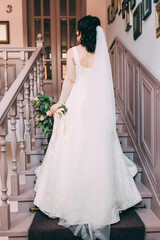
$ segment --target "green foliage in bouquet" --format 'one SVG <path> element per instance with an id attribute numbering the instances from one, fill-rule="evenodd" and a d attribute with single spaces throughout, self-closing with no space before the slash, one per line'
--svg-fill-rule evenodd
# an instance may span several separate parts
<path id="1" fill-rule="evenodd" d="M 52 134 L 53 131 L 54 117 L 53 115 L 49 116 L 46 114 L 48 110 L 49 111 L 51 106 L 57 102 L 54 102 L 55 96 L 51 97 L 50 97 L 47 95 L 38 94 L 37 97 L 32 99 L 31 102 L 34 108 L 34 113 L 35 111 L 34 118 L 36 119 L 36 123 L 35 128 L 40 128 L 40 126 L 42 130 L 41 134 L 47 137 Z"/>
<path id="2" fill-rule="evenodd" d="M 33 117 L 36 119 L 36 123 L 35 128 L 40 128 L 40 126 L 42 130 L 41 134 L 43 135 L 43 133 L 45 137 L 50 137 L 53 131 L 54 120 L 54 116 L 50 110 L 51 106 L 57 102 L 54 102 L 55 96 L 51 97 L 45 94 L 43 95 L 39 93 L 35 99 L 34 97 L 31 101 L 32 105 L 33 105 L 35 114 L 34 115 Z M 65 105 L 61 105 L 57 110 L 58 117 L 59 117 L 67 113 L 68 110 L 66 106 Z"/>

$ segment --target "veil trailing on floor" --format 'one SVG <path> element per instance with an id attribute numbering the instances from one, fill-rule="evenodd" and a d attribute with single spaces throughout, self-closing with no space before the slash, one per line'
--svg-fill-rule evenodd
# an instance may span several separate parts
<path id="1" fill-rule="evenodd" d="M 93 66 L 91 67 L 86 89 L 83 109 L 81 111 L 82 113 L 80 117 L 80 124 L 79 128 L 84 130 L 80 132 L 80 136 L 76 140 L 78 148 L 78 155 L 75 151 L 76 161 L 78 160 L 82 163 L 76 166 L 76 174 L 81 174 L 81 183 L 84 188 L 84 183 L 89 192 L 89 184 L 94 184 L 95 186 L 95 194 L 92 192 L 88 201 L 87 217 L 86 222 L 74 224 L 72 226 L 72 221 L 69 222 L 62 218 L 58 224 L 67 227 L 69 227 L 75 236 L 80 236 L 86 240 L 94 239 L 107 240 L 110 238 L 110 225 L 112 220 L 114 204 L 113 183 L 113 173 L 112 169 L 113 153 L 114 149 L 113 144 L 113 138 L 116 131 L 115 104 L 110 61 L 107 46 L 105 34 L 102 28 L 99 25 L 96 29 L 97 33 L 97 37 L 95 53 Z M 80 196 L 81 186 L 77 184 L 77 189 L 79 186 L 79 191 L 77 191 Z M 96 180 L 98 178 L 98 185 L 96 185 Z M 82 187 L 83 194 L 84 196 L 84 191 Z M 75 213 L 71 212 L 70 215 Z"/>

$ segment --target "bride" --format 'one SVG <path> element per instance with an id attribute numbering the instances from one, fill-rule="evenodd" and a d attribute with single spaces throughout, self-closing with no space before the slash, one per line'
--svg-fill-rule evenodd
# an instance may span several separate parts
<path id="1" fill-rule="evenodd" d="M 90 16 L 86 16 L 78 21 L 78 29 L 76 33 L 78 45 L 68 50 L 67 55 L 67 71 L 59 101 L 50 108 L 55 117 L 54 130 L 42 165 L 36 170 L 37 180 L 35 188 L 36 194 L 34 203 L 43 212 L 51 218 L 59 218 L 58 224 L 67 227 L 73 232 L 75 236 L 79 236 L 86 240 L 94 239 L 107 240 L 110 238 L 110 225 L 120 221 L 119 212 L 131 207 L 142 200 L 133 178 L 137 172 L 136 166 L 123 154 L 116 131 L 115 106 L 114 94 L 110 63 L 104 30 L 100 26 L 100 20 L 96 17 Z M 64 103 L 68 109 L 68 113 L 58 118 L 57 109 Z"/>

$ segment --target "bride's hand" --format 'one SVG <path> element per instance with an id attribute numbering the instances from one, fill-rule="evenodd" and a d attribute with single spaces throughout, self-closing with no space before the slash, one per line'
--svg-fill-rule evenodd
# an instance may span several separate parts
<path id="1" fill-rule="evenodd" d="M 61 104 L 57 102 L 57 103 L 53 105 L 50 109 L 50 110 L 53 114 L 57 111 L 58 107 L 59 107 L 63 104 Z"/>

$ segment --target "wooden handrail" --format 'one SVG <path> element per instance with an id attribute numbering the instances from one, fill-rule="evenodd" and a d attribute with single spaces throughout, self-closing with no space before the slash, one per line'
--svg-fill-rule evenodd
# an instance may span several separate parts
<path id="1" fill-rule="evenodd" d="M 144 70 L 152 79 L 152 81 L 153 79 L 160 88 L 160 79 L 152 73 L 148 66 L 147 67 L 144 62 L 143 64 L 130 50 L 128 50 L 128 47 L 116 36 L 112 42 L 109 48 L 110 51 L 116 43 L 119 44 L 120 44 L 124 47 L 122 48 L 125 48 L 125 51 L 129 53 L 130 57 L 131 55 L 132 57 L 137 63 L 140 67 L 144 69 Z"/>
<path id="2" fill-rule="evenodd" d="M 10 88 L 2 99 L 0 103 L 0 124 L 2 123 L 6 116 L 10 108 L 15 100 L 17 96 L 20 91 L 20 90 L 24 84 L 25 81 L 28 76 L 29 73 L 34 63 L 36 62 L 37 58 L 42 50 L 41 46 L 36 48 L 34 48 L 35 50 L 31 57 L 30 58 L 26 63 L 24 68 L 23 68 L 18 76 L 11 86 Z"/>
<path id="3" fill-rule="evenodd" d="M 21 48 L 9 48 L 1 47 L 0 50 L 0 52 L 6 51 L 9 52 L 22 52 L 20 51 L 29 52 L 33 52 L 37 49 L 35 47 L 31 47 L 23 48 L 19 47 Z"/>

